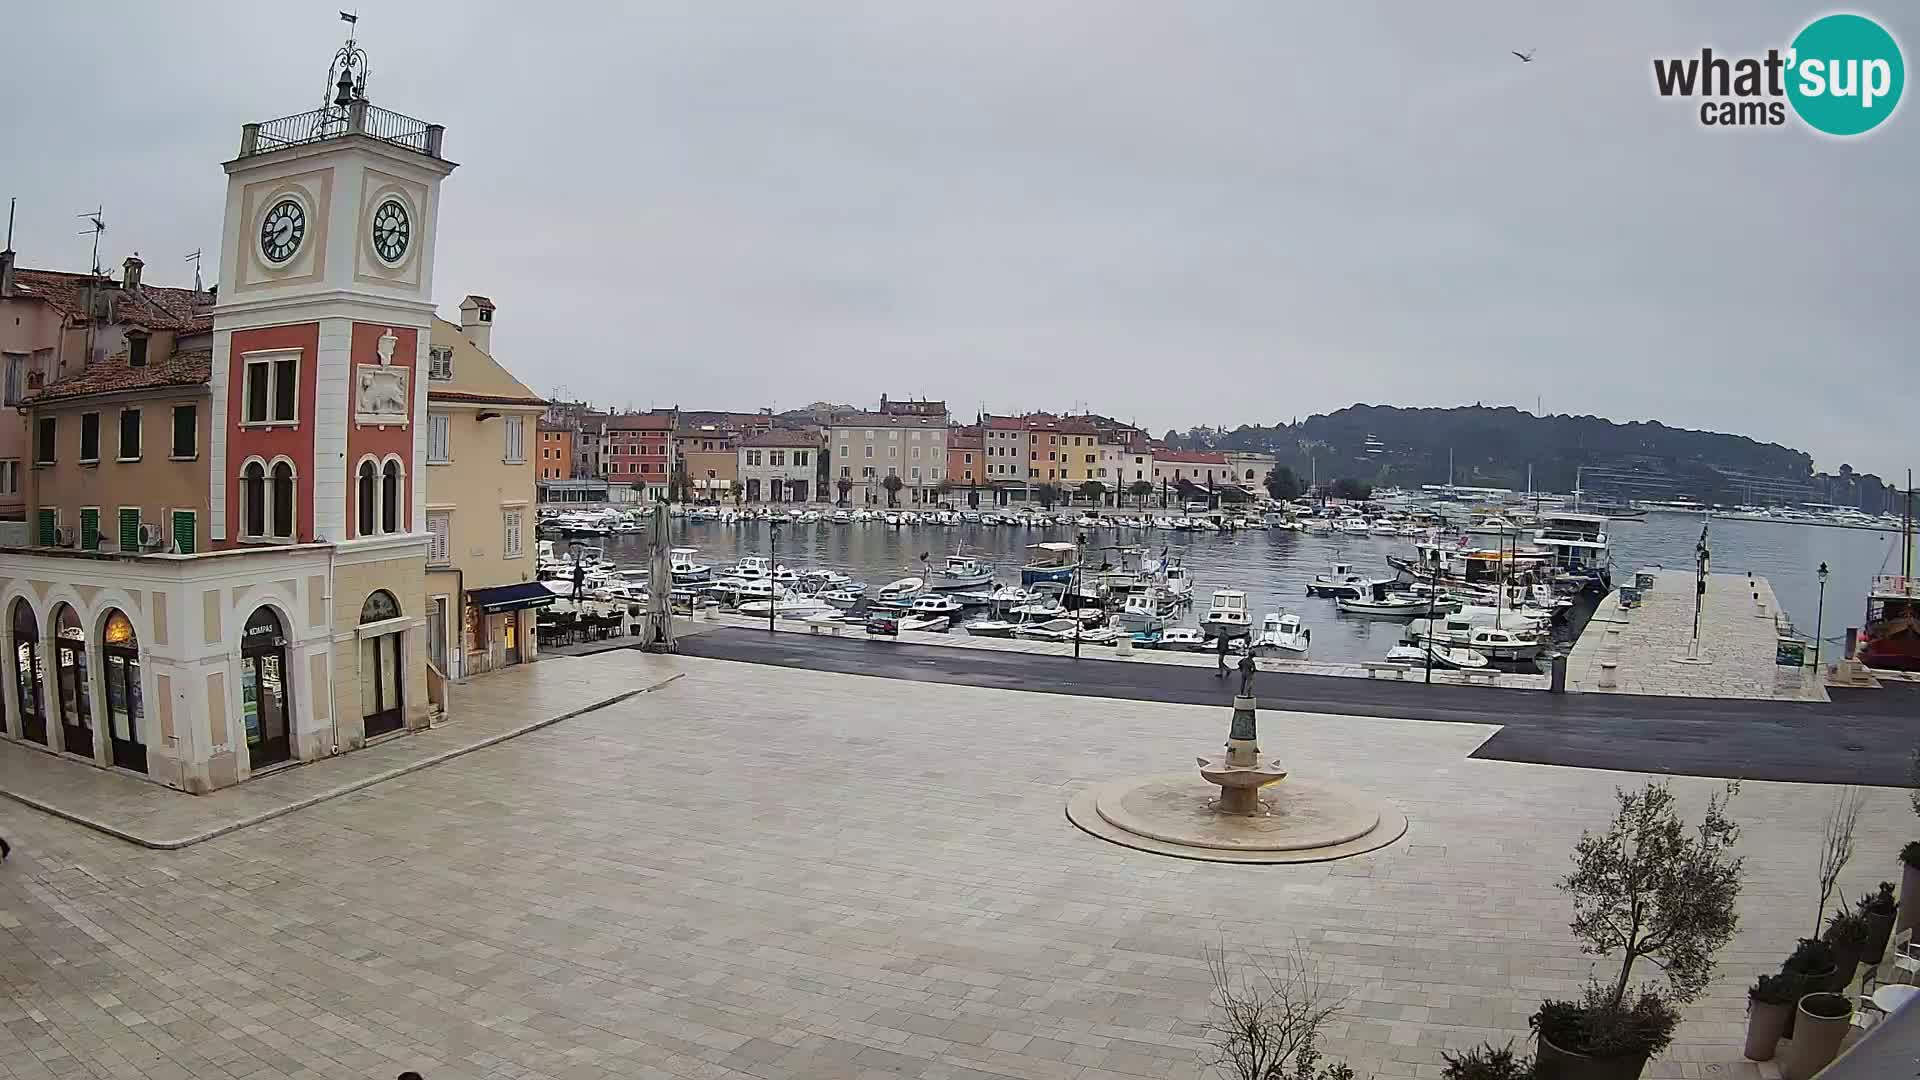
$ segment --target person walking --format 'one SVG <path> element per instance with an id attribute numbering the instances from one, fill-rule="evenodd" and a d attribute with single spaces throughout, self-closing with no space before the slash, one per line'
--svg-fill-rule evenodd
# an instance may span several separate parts
<path id="1" fill-rule="evenodd" d="M 1228 672 L 1227 658 L 1229 641 L 1227 635 L 1223 633 L 1216 637 L 1217 647 L 1217 661 L 1216 678 L 1224 678 Z"/>
<path id="2" fill-rule="evenodd" d="M 572 599 L 576 604 L 581 600 L 585 575 L 584 568 L 576 558 L 572 570 L 571 578 L 572 582 Z"/>

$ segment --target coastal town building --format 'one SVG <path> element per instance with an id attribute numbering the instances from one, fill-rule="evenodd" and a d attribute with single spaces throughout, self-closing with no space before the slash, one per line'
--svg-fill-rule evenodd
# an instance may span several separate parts
<path id="1" fill-rule="evenodd" d="M 238 152 L 228 161 L 218 302 L 212 309 L 209 348 L 182 347 L 198 314 L 189 303 L 169 343 L 100 295 L 62 316 L 87 349 L 50 358 L 41 384 L 24 395 L 43 468 L 27 494 L 46 530 L 0 552 L 0 627 L 7 636 L 1 692 L 7 735 L 21 744 L 198 793 L 231 785 L 284 761 L 322 758 L 431 721 L 422 603 L 429 538 L 424 525 L 428 343 L 440 182 L 455 166 L 441 155 L 442 128 L 372 106 L 365 96 L 365 53 L 344 49 L 338 98 L 307 114 L 243 127 Z M 117 293 L 148 301 L 136 265 Z"/>
<path id="2" fill-rule="evenodd" d="M 815 490 L 818 456 L 822 451 L 822 440 L 816 432 L 794 429 L 774 429 L 742 439 L 738 448 L 738 471 L 746 503 L 802 503 L 825 496 Z"/>
<path id="3" fill-rule="evenodd" d="M 938 489 L 945 477 L 948 416 L 944 402 L 891 401 L 883 395 L 878 412 L 838 414 L 829 429 L 830 475 L 835 485 L 842 477 L 851 481 L 850 501 L 867 505 L 915 505 L 939 502 Z M 899 478 L 896 490 L 888 491 L 887 477 Z"/>
<path id="4" fill-rule="evenodd" d="M 740 477 L 738 452 L 742 431 L 723 422 L 711 422 L 692 427 L 683 427 L 674 434 L 675 453 L 688 488 L 683 494 L 683 499 L 699 502 L 722 502 L 735 500 Z M 685 425 L 687 414 L 683 413 L 682 421 Z"/>
<path id="5" fill-rule="evenodd" d="M 1232 474 L 1225 454 L 1212 451 L 1187 451 L 1156 448 L 1153 457 L 1154 485 L 1164 499 L 1177 498 L 1180 489 L 1189 485 L 1205 494 L 1211 494 L 1217 484 L 1225 483 Z"/>
<path id="6" fill-rule="evenodd" d="M 956 491 L 965 490 L 968 494 L 964 498 L 968 505 L 977 506 L 979 502 L 979 489 L 987 485 L 983 432 L 979 424 L 952 427 L 947 434 L 947 480 Z"/>
<path id="7" fill-rule="evenodd" d="M 567 480 L 573 477 L 574 433 L 572 429 L 554 424 L 542 419 L 537 426 L 537 447 L 536 478 L 540 480 Z"/>
<path id="8" fill-rule="evenodd" d="M 26 542 L 26 472 L 30 467 L 30 425 L 20 411 L 33 388 L 77 374 L 112 357 L 126 357 L 128 371 L 161 364 L 180 350 L 210 349 L 212 292 L 150 285 L 143 281 L 144 262 L 136 255 L 126 258 L 120 280 L 101 274 L 78 274 L 18 267 L 14 250 L 0 251 L 0 372 L 8 414 L 0 418 L 0 542 Z"/>
<path id="9" fill-rule="evenodd" d="M 667 501 L 669 485 L 675 470 L 674 433 L 678 426 L 677 410 L 614 415 L 607 418 L 603 426 L 601 458 L 605 478 L 611 483 L 626 483 L 650 501 Z"/>
<path id="10" fill-rule="evenodd" d="M 534 504 L 537 469 L 535 429 L 547 403 L 498 363 L 479 343 L 490 339 L 494 304 L 471 295 L 461 306 L 461 326 L 436 317 L 432 322 L 428 390 L 425 529 L 429 537 L 424 601 L 427 657 L 442 675 L 455 680 L 532 659 L 536 653 L 535 610 L 551 603 L 554 596 L 535 580 Z"/>

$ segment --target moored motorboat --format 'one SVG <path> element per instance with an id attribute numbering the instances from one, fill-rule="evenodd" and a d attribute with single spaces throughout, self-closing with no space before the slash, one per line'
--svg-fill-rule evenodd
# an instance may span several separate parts
<path id="1" fill-rule="evenodd" d="M 1158 648 L 1169 651 L 1197 651 L 1205 646 L 1207 638 L 1200 630 L 1188 627 L 1170 627 L 1160 632 L 1157 644 Z"/>
<path id="2" fill-rule="evenodd" d="M 929 587 L 935 590 L 971 589 L 990 583 L 993 579 L 993 568 L 969 556 L 954 555 L 946 558 L 943 566 L 928 573 L 926 580 Z"/>
<path id="3" fill-rule="evenodd" d="M 1311 631 L 1304 627 L 1299 616 L 1291 612 L 1267 613 L 1263 620 L 1261 632 L 1256 642 L 1258 646 L 1294 653 L 1305 653 L 1311 645 Z"/>
<path id="4" fill-rule="evenodd" d="M 906 577 L 887 584 L 880 589 L 874 598 L 874 604 L 886 606 L 906 607 L 925 590 L 924 578 L 916 577 Z"/>
<path id="5" fill-rule="evenodd" d="M 1201 626 L 1211 636 L 1231 638 L 1248 636 L 1251 632 L 1251 620 L 1247 609 L 1246 594 L 1240 590 L 1214 590 L 1208 612 L 1201 618 Z"/>

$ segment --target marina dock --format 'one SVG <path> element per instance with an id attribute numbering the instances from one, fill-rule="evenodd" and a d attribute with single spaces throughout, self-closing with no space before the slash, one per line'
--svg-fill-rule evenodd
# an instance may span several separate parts
<path id="1" fill-rule="evenodd" d="M 1568 690 L 1578 692 L 1774 700 L 1829 701 L 1828 694 L 1809 666 L 1777 666 L 1776 597 L 1766 578 L 1727 573 L 1709 573 L 1700 616 L 1698 663 L 1687 662 L 1693 627 L 1696 575 L 1690 570 L 1642 570 L 1653 577 L 1653 587 L 1640 595 L 1638 606 L 1622 609 L 1618 588 L 1603 599 L 1568 657 Z M 1634 577 L 1622 576 L 1621 581 L 1631 587 Z"/>

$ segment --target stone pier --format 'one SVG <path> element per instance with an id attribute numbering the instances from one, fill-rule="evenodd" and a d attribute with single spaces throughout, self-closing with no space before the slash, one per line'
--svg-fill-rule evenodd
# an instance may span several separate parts
<path id="1" fill-rule="evenodd" d="M 1776 666 L 1776 598 L 1766 578 L 1728 573 L 1709 573 L 1701 612 L 1697 662 L 1689 662 L 1696 578 L 1692 570 L 1641 570 L 1654 576 L 1654 587 L 1642 594 L 1639 607 L 1621 609 L 1619 589 L 1604 598 L 1568 657 L 1568 686 L 1571 691 L 1583 692 L 1785 700 L 1825 701 L 1829 698 L 1810 667 Z M 1632 587 L 1633 576 L 1622 576 L 1622 584 Z"/>

